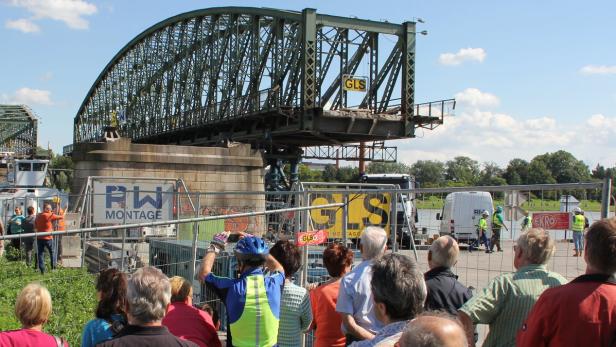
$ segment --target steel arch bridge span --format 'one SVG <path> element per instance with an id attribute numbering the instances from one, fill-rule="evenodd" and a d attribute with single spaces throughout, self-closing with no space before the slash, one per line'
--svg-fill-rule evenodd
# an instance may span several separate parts
<path id="1" fill-rule="evenodd" d="M 442 114 L 417 114 L 414 101 L 415 22 L 396 24 L 317 14 L 313 8 L 298 12 L 259 8 L 223 7 L 193 11 L 169 18 L 144 31 L 121 49 L 103 70 L 87 94 L 74 120 L 74 143 L 95 141 L 102 137 L 105 126 L 117 126 L 121 135 L 140 143 L 212 145 L 228 140 L 249 143 L 258 148 L 297 151 L 298 147 L 413 137 L 417 127 L 432 128 L 442 123 Z M 342 80 L 344 75 L 361 76 L 366 83 L 364 92 L 343 91 Z"/>
<path id="2" fill-rule="evenodd" d="M 19 156 L 33 154 L 37 146 L 38 126 L 38 120 L 36 116 L 30 108 L 24 105 L 0 105 L 0 152 L 12 152 Z"/>

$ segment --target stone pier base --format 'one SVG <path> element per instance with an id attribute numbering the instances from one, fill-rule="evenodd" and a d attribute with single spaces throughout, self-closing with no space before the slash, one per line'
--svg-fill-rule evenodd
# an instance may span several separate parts
<path id="1" fill-rule="evenodd" d="M 262 152 L 250 149 L 250 145 L 241 144 L 228 148 L 138 144 L 132 143 L 126 138 L 117 141 L 104 143 L 86 143 L 74 145 L 73 158 L 75 165 L 74 178 L 71 190 L 72 194 L 80 193 L 89 176 L 102 176 L 123 178 L 136 177 L 147 177 L 165 179 L 183 179 L 190 193 L 203 192 L 230 192 L 235 191 L 264 192 L 264 172 Z M 209 194 L 201 196 L 201 204 L 200 215 L 230 214 L 236 212 L 261 211 L 265 209 L 265 200 L 263 194 L 220 195 Z M 232 228 L 258 234 L 265 232 L 265 218 L 261 217 L 227 223 L 215 229 Z M 183 201 L 179 207 L 181 216 L 194 217 L 194 212 Z M 74 204 L 77 199 L 73 197 L 70 201 Z"/>

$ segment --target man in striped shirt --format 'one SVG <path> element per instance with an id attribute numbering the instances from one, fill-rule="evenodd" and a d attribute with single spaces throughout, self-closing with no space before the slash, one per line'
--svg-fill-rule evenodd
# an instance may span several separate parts
<path id="1" fill-rule="evenodd" d="M 515 336 L 535 303 L 544 290 L 561 285 L 567 282 L 561 275 L 547 270 L 545 265 L 554 253 L 554 242 L 545 230 L 538 228 L 532 228 L 521 234 L 514 246 L 514 265 L 517 271 L 513 273 L 504 274 L 496 277 L 477 295 L 465 303 L 458 312 L 459 317 L 465 328 L 470 346 L 474 346 L 474 324 L 488 324 L 490 330 L 483 345 L 484 347 L 497 346 L 515 346 Z"/>

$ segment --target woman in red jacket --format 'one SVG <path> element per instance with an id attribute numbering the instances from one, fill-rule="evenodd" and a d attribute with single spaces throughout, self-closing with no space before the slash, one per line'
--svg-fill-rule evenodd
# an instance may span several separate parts
<path id="1" fill-rule="evenodd" d="M 171 289 L 171 302 L 167 308 L 166 314 L 162 321 L 162 325 L 166 326 L 172 334 L 179 338 L 193 342 L 202 347 L 221 347 L 221 343 L 219 339 L 211 317 L 209 314 L 192 306 L 192 298 L 193 292 L 191 283 L 182 277 L 178 276 L 170 277 Z"/>
<path id="2" fill-rule="evenodd" d="M 349 249 L 341 244 L 336 243 L 328 246 L 323 253 L 323 263 L 332 279 L 311 290 L 310 294 L 313 316 L 313 329 L 316 329 L 314 347 L 345 347 L 346 339 L 340 328 L 342 323 L 341 316 L 336 310 L 336 306 L 341 279 L 350 269 L 353 262 L 353 251 Z"/>

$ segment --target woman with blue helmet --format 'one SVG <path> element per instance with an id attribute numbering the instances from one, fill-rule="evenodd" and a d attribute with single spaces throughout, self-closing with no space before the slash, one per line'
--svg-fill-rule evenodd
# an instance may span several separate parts
<path id="1" fill-rule="evenodd" d="M 258 346 L 267 347 L 276 346 L 279 324 L 281 296 L 285 278 L 283 266 L 269 254 L 269 248 L 261 238 L 243 233 L 239 234 L 241 238 L 234 247 L 234 253 L 238 261 L 240 274 L 239 278 L 232 278 L 216 276 L 212 271 L 216 255 L 224 250 L 230 233 L 220 233 L 215 236 L 207 250 L 198 275 L 198 279 L 215 292 L 225 305 L 227 314 L 227 346 Z M 265 276 L 263 264 L 271 273 Z"/>

